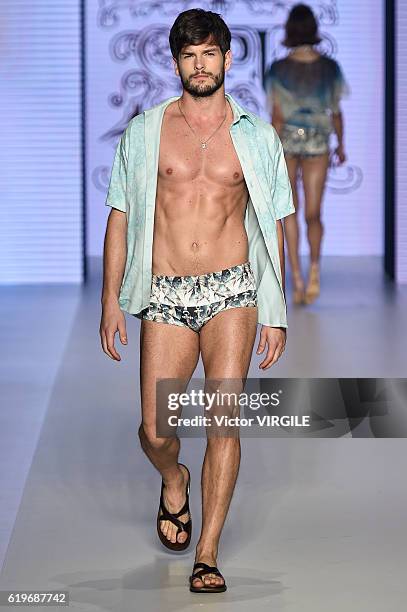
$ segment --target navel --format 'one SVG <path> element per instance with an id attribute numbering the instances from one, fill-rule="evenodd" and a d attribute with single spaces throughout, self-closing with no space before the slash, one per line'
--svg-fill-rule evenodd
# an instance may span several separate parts
<path id="1" fill-rule="evenodd" d="M 192 244 L 192 248 L 198 248 L 198 244 L 197 242 L 193 242 Z"/>

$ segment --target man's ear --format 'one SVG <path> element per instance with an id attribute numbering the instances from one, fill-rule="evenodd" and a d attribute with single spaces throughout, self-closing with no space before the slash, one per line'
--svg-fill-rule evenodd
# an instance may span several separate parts
<path id="1" fill-rule="evenodd" d="M 176 75 L 179 76 L 180 76 L 179 70 L 178 67 L 178 63 L 176 59 L 175 58 L 171 58 L 173 59 L 174 70 Z"/>
<path id="2" fill-rule="evenodd" d="M 230 49 L 226 52 L 224 59 L 224 67 L 225 71 L 228 71 L 230 68 L 232 64 L 232 53 Z"/>

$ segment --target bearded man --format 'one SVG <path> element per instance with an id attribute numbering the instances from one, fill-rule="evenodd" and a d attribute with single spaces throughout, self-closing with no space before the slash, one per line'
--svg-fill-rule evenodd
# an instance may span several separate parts
<path id="1" fill-rule="evenodd" d="M 257 354 L 268 351 L 258 367 L 266 371 L 280 358 L 285 347 L 287 326 L 284 275 L 284 247 L 282 218 L 295 212 L 282 146 L 273 126 L 239 105 L 231 95 L 225 93 L 224 78 L 232 63 L 230 30 L 219 15 L 202 9 L 191 9 L 180 14 L 170 30 L 170 45 L 176 74 L 182 82 L 182 96 L 173 97 L 131 119 L 118 144 L 113 164 L 106 204 L 111 207 L 105 238 L 102 300 L 101 339 L 104 352 L 114 360 L 121 360 L 113 342 L 117 331 L 122 343 L 127 343 L 124 311 L 140 318 L 140 384 L 142 417 L 139 432 L 141 446 L 162 477 L 160 503 L 157 518 L 159 540 L 170 550 L 183 550 L 190 544 L 192 523 L 189 505 L 190 477 L 188 468 L 178 461 L 181 440 L 176 436 L 157 436 L 157 379 L 176 379 L 186 385 L 193 375 L 201 354 L 207 380 L 224 381 L 224 388 L 240 391 L 247 376 L 258 324 L 262 324 Z M 189 585 L 191 592 L 225 592 L 226 582 L 217 566 L 219 541 L 238 476 L 241 455 L 239 435 L 208 435 L 202 470 L 202 524 Z"/>

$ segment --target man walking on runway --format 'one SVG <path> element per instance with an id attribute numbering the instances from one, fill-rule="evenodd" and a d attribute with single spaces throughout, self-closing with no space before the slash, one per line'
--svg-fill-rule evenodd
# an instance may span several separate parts
<path id="1" fill-rule="evenodd" d="M 190 544 L 191 520 L 189 505 L 189 470 L 179 462 L 180 438 L 156 436 L 156 379 L 173 378 L 190 381 L 201 354 L 206 379 L 246 379 L 259 322 L 261 326 L 258 354 L 268 350 L 259 367 L 266 371 L 280 358 L 285 347 L 287 322 L 284 288 L 284 255 L 282 218 L 295 212 L 281 144 L 273 127 L 238 104 L 224 89 L 224 76 L 231 66 L 231 33 L 219 14 L 194 8 L 179 14 L 171 30 L 170 43 L 175 72 L 182 82 L 182 93 L 132 118 L 117 145 L 106 202 L 111 208 L 106 229 L 100 334 L 104 352 L 114 360 L 121 360 L 113 342 L 117 330 L 122 344 L 127 344 L 124 311 L 140 318 L 140 384 L 142 417 L 139 433 L 142 448 L 163 478 L 157 522 L 158 535 L 165 546 L 173 550 L 183 550 Z M 238 475 L 240 460 L 240 437 L 208 436 L 202 471 L 202 525 L 189 589 L 194 592 L 218 592 L 226 590 L 226 582 L 217 567 L 218 544 Z"/>

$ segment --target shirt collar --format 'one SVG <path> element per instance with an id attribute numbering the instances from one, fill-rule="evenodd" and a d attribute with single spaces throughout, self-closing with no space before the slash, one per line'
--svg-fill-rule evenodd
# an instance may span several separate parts
<path id="1" fill-rule="evenodd" d="M 234 116 L 234 119 L 233 124 L 238 123 L 242 117 L 246 117 L 254 126 L 254 122 L 249 112 L 248 112 L 242 107 L 238 104 L 230 94 L 227 93 L 225 94 L 229 101 L 231 105 Z"/>
<path id="2" fill-rule="evenodd" d="M 233 97 L 229 93 L 225 93 L 225 95 L 229 101 L 232 109 L 234 118 L 233 125 L 239 122 L 242 117 L 246 117 L 254 126 L 254 122 L 249 112 L 239 105 Z M 166 107 L 172 102 L 180 98 L 180 96 L 175 96 L 166 100 L 159 105 L 161 108 L 162 113 L 164 112 Z M 150 112 L 154 109 L 149 109 L 144 111 L 145 114 Z"/>

